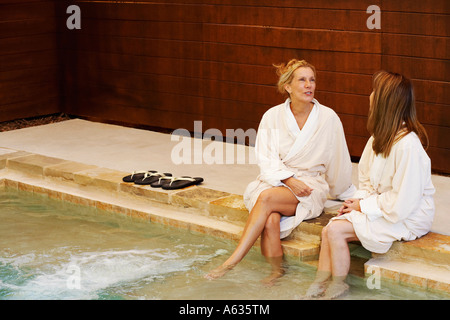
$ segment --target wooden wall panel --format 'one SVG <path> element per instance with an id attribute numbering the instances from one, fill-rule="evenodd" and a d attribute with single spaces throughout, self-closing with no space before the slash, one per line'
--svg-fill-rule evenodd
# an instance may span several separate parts
<path id="1" fill-rule="evenodd" d="M 382 18 L 382 45 L 381 68 L 404 74 L 412 79 L 414 85 L 416 97 L 416 106 L 419 120 L 423 123 L 429 136 L 429 147 L 427 151 L 431 158 L 433 170 L 450 173 L 450 163 L 448 159 L 450 148 L 448 141 L 450 119 L 449 115 L 450 83 L 450 63 L 449 56 L 450 40 L 449 36 L 450 24 L 449 14 L 450 10 L 450 3 L 446 1 L 424 1 L 414 0 L 409 2 L 403 1 L 395 3 L 391 1 L 383 1 L 382 5 L 387 9 Z"/>
<path id="2" fill-rule="evenodd" d="M 285 100 L 275 89 L 277 78 L 272 64 L 287 61 L 292 58 L 303 58 L 314 64 L 318 70 L 317 95 L 318 100 L 334 109 L 342 118 L 351 155 L 359 157 L 368 138 L 366 125 L 372 74 L 377 70 L 384 69 L 402 73 L 411 78 L 415 86 L 418 116 L 426 128 L 430 137 L 429 152 L 435 171 L 450 173 L 448 136 L 449 132 L 449 24 L 450 5 L 447 0 L 408 0 L 399 1 L 375 0 L 318 0 L 311 2 L 292 0 L 279 1 L 261 0 L 174 0 L 169 3 L 163 0 L 143 0 L 122 2 L 101 0 L 93 1 L 57 1 L 59 40 L 58 44 L 62 50 L 62 72 L 64 76 L 64 111 L 87 118 L 171 129 L 182 128 L 193 130 L 193 121 L 203 120 L 203 131 L 213 127 L 220 130 L 257 128 L 261 116 L 270 107 Z M 79 4 L 82 14 L 82 30 L 68 30 L 65 26 L 65 10 L 69 4 Z M 381 29 L 369 30 L 365 24 L 369 15 L 365 11 L 371 4 L 381 7 Z M 35 44 L 50 52 L 50 43 L 41 42 Z M 0 61 L 8 61 L 11 65 L 19 63 L 1 56 Z M 32 30 L 34 25 L 28 24 L 23 30 Z M 46 66 L 52 61 L 43 59 Z"/>
<path id="3" fill-rule="evenodd" d="M 61 81 L 57 45 L 57 29 L 55 5 L 55 1 L 13 1 L 3 0 L 0 5 L 0 122 L 20 118 L 24 118 L 55 113 L 60 111 L 60 103 Z"/>

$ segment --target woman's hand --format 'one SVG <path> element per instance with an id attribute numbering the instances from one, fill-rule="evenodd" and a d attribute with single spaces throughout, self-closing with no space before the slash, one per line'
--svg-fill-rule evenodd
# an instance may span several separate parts
<path id="1" fill-rule="evenodd" d="M 309 196 L 313 190 L 313 189 L 300 180 L 293 177 L 290 177 L 282 181 L 284 183 L 292 190 L 295 195 L 301 197 L 305 196 Z"/>
<path id="2" fill-rule="evenodd" d="M 354 210 L 359 211 L 361 211 L 360 204 L 360 200 L 358 199 L 349 199 L 344 202 L 342 207 L 337 211 L 339 212 L 338 216 L 348 213 Z"/>

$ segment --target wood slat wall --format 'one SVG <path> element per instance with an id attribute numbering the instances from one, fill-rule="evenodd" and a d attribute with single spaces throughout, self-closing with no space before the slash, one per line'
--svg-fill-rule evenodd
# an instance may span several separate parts
<path id="1" fill-rule="evenodd" d="M 320 102 L 334 109 L 343 122 L 350 151 L 353 156 L 359 157 L 368 138 L 366 125 L 372 73 L 384 69 L 402 73 L 413 79 L 416 92 L 418 114 L 430 137 L 429 153 L 434 170 L 450 174 L 449 118 L 448 113 L 450 67 L 449 58 L 449 27 L 450 4 L 447 0 L 407 0 L 399 1 L 375 0 L 316 0 L 312 2 L 293 0 L 211 0 L 69 1 L 55 1 L 59 36 L 57 46 L 48 37 L 54 30 L 50 24 L 28 40 L 27 45 L 33 48 L 47 48 L 47 55 L 39 49 L 43 65 L 32 70 L 38 74 L 41 68 L 53 68 L 59 52 L 61 62 L 60 75 L 64 86 L 58 93 L 64 98 L 61 111 L 92 119 L 173 129 L 184 128 L 194 131 L 194 120 L 202 120 L 202 129 L 216 128 L 225 134 L 226 129 L 248 129 L 257 127 L 263 112 L 284 100 L 275 87 L 277 78 L 272 64 L 287 61 L 292 58 L 303 58 L 314 64 L 318 72 L 318 84 L 316 96 Z M 67 30 L 66 25 L 66 7 L 76 3 L 81 9 L 81 30 Z M 366 21 L 370 15 L 365 12 L 371 4 L 381 7 L 381 29 L 368 30 Z M 49 80 L 34 83 L 35 89 L 50 93 L 52 89 Z M 11 59 L 12 52 L 0 43 L 0 60 Z M 8 43 L 21 42 L 14 37 L 4 36 L 0 29 L 0 42 Z M 22 26 L 24 32 L 36 32 L 31 22 Z M 30 7 L 38 2 L 50 6 L 52 1 L 26 1 Z M 18 73 L 13 76 L 18 79 L 25 76 Z M 55 14 L 41 8 L 51 17 Z M 10 61 L 11 68 L 19 62 Z"/>
<path id="2" fill-rule="evenodd" d="M 57 46 L 57 27 L 55 5 L 55 1 L 22 0 L 18 1 L 8 0 L 1 0 L 0 5 L 0 122 L 22 118 L 56 113 L 60 111 L 61 86 L 60 69 Z"/>

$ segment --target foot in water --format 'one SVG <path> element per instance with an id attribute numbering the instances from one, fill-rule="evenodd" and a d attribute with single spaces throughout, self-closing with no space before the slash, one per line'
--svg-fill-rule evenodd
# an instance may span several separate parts
<path id="1" fill-rule="evenodd" d="M 277 281 L 280 278 L 284 275 L 286 271 L 283 263 L 284 259 L 283 255 L 279 256 L 274 256 L 276 257 L 269 256 L 265 256 L 266 261 L 270 264 L 271 268 L 271 274 L 262 280 L 261 281 L 262 284 L 269 287 L 274 286 Z"/>
<path id="2" fill-rule="evenodd" d="M 285 273 L 284 269 L 280 269 L 278 270 L 273 270 L 270 275 L 262 280 L 261 281 L 262 284 L 268 287 L 270 287 L 276 284 L 277 280 L 282 277 Z"/>
<path id="3" fill-rule="evenodd" d="M 308 289 L 306 293 L 306 298 L 314 298 L 321 297 L 325 292 L 327 288 L 329 281 L 326 280 L 321 282 L 317 281 L 312 283 Z"/>
<path id="4" fill-rule="evenodd" d="M 325 292 L 330 281 L 331 275 L 331 271 L 326 271 L 320 270 L 316 273 L 316 277 L 313 283 L 311 284 L 306 293 L 306 297 L 309 298 L 316 298 L 322 296 Z"/>
<path id="5" fill-rule="evenodd" d="M 217 279 L 223 276 L 235 266 L 233 265 L 222 265 L 212 270 L 206 275 L 205 276 L 206 279 L 211 280 Z"/>
<path id="6" fill-rule="evenodd" d="M 334 299 L 341 296 L 346 293 L 349 289 L 349 285 L 343 281 L 334 281 L 334 280 L 330 282 L 330 283 L 324 294 L 323 299 Z"/>

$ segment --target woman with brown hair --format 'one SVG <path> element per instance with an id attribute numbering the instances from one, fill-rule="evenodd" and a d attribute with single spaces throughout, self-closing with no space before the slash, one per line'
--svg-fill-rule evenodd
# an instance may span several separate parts
<path id="1" fill-rule="evenodd" d="M 327 196 L 345 199 L 352 195 L 356 189 L 351 182 L 352 167 L 341 121 L 333 110 L 320 104 L 314 97 L 316 85 L 316 75 L 314 66 L 303 60 L 292 59 L 289 63 L 276 66 L 279 77 L 278 86 L 279 91 L 287 96 L 286 102 L 266 110 L 259 125 L 255 148 L 256 158 L 261 171 L 257 179 L 249 184 L 244 194 L 244 201 L 250 214 L 237 247 L 231 256 L 221 265 L 207 274 L 205 278 L 214 279 L 222 276 L 240 262 L 261 235 L 261 251 L 272 266 L 272 274 L 266 279 L 269 284 L 284 273 L 281 266 L 283 253 L 280 239 L 287 237 L 303 220 L 317 217 L 322 213 Z"/>
<path id="2" fill-rule="evenodd" d="M 350 265 L 350 256 L 347 241 L 360 241 L 364 248 L 374 253 L 386 253 L 394 241 L 413 240 L 426 234 L 431 229 L 434 213 L 433 195 L 435 190 L 431 180 L 431 164 L 421 142 L 428 143 L 426 131 L 416 118 L 415 102 L 412 84 L 410 80 L 401 75 L 380 70 L 373 76 L 373 91 L 370 96 L 370 106 L 367 127 L 371 136 L 366 145 L 359 163 L 359 188 L 352 199 L 346 200 L 339 210 L 340 215 L 332 219 L 323 230 L 318 270 L 315 280 L 308 290 L 307 296 L 312 297 L 324 295 L 328 298 L 334 298 L 346 292 L 349 288 L 345 281 Z"/>

